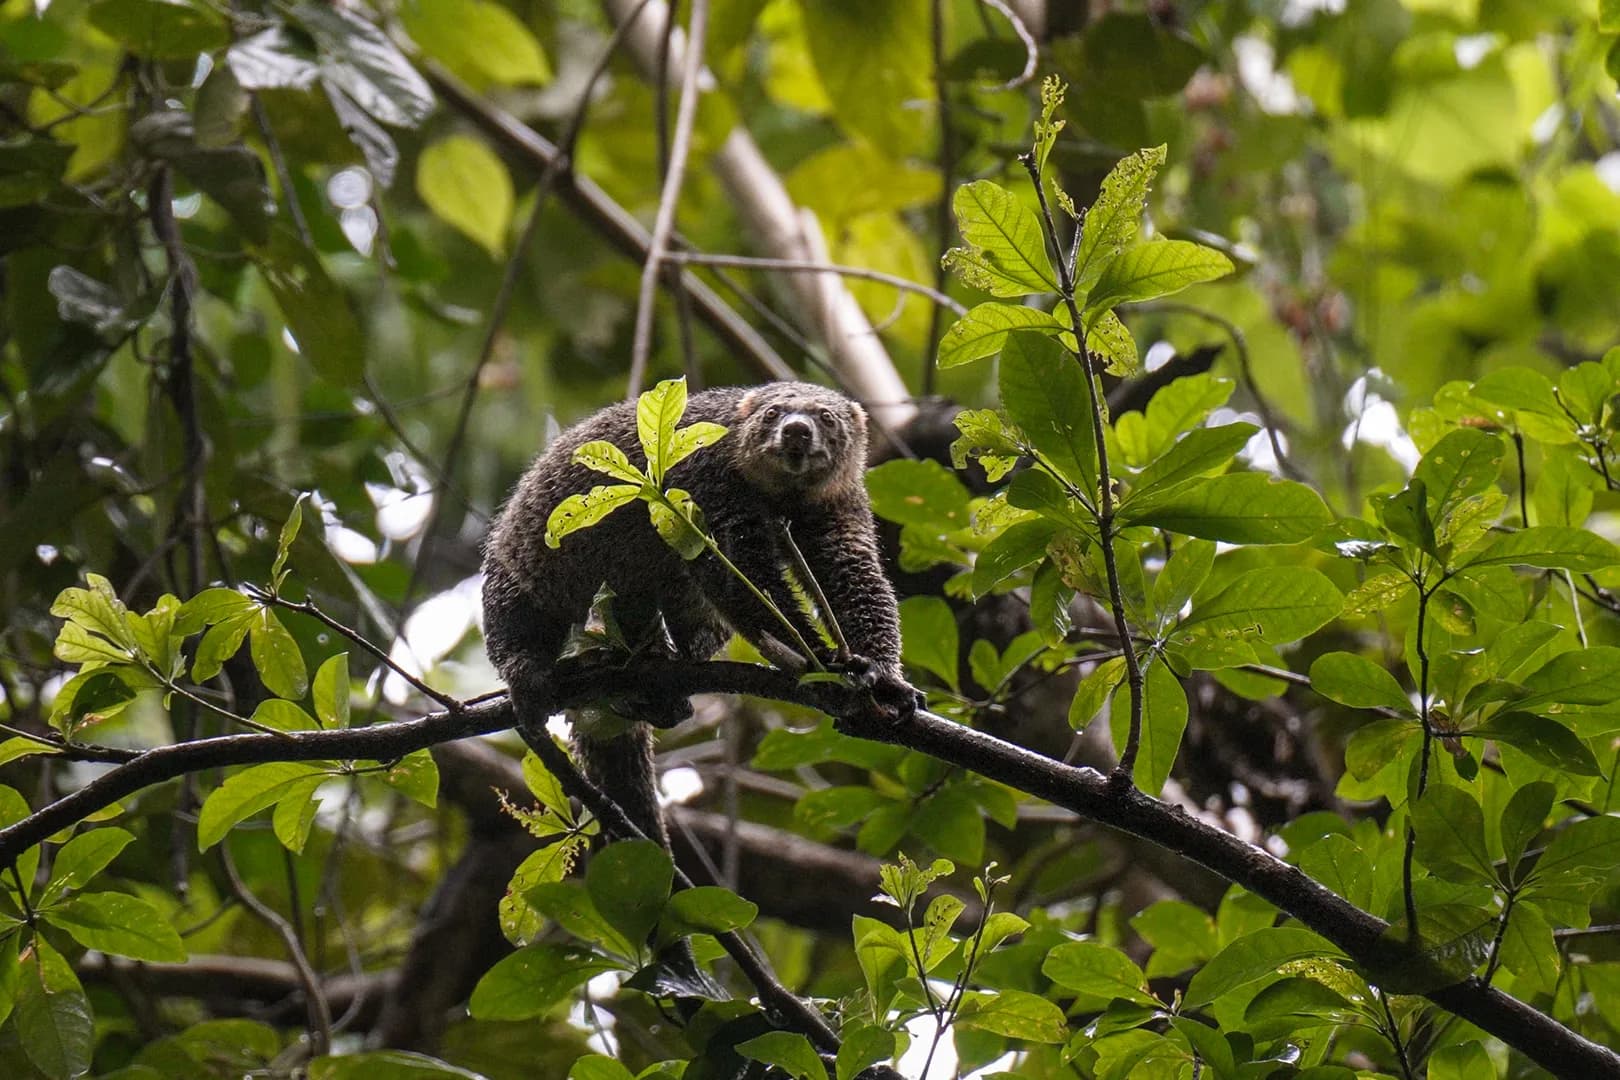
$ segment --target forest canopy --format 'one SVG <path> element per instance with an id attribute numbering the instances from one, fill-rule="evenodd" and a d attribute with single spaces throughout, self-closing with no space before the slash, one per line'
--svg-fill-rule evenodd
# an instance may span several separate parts
<path id="1" fill-rule="evenodd" d="M 405 0 L 389 3 L 36 0 L 0 8 L 0 1058 L 17 1078 L 797 1078 L 801 1080 L 1620 1077 L 1620 5 L 1613 0 L 1172 0 L 1086 5 L 1024 0 Z M 723 545 L 667 471 L 737 435 L 684 415 L 700 389 L 787 379 L 838 387 L 867 410 L 872 452 L 864 483 L 897 593 L 906 677 L 925 697 L 915 716 L 879 709 L 807 562 L 782 568 L 836 662 L 800 678 L 736 640 L 709 662 L 627 647 L 604 592 L 546 706 L 576 725 L 624 723 L 648 695 L 695 705 L 657 744 L 673 852 L 650 840 L 569 758 L 566 722 L 520 730 L 483 645 L 479 587 L 484 534 L 523 468 L 561 429 L 615 401 L 637 400 L 635 447 L 580 450 L 602 485 L 548 522 L 552 541 L 616 515 L 646 515 L 683 559 L 723 559 Z M 704 970 L 668 962 L 685 941 Z"/>

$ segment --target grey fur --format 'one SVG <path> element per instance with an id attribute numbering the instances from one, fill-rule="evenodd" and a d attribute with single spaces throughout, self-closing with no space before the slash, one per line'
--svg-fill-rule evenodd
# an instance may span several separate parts
<path id="1" fill-rule="evenodd" d="M 622 506 L 602 521 L 547 548 L 544 531 L 552 511 L 564 498 L 612 480 L 572 461 L 575 449 L 592 440 L 608 440 L 645 468 L 636 430 L 635 405 L 628 402 L 610 406 L 562 433 L 527 470 L 491 529 L 486 546 L 483 599 L 488 655 L 511 689 L 518 713 L 543 693 L 572 626 L 583 621 L 599 587 L 606 582 L 616 595 L 613 611 L 629 640 L 661 641 L 664 627 L 679 656 L 705 660 L 735 631 L 773 658 L 781 658 L 786 631 L 759 601 L 709 553 L 687 563 L 655 533 L 643 504 Z M 697 452 L 670 471 L 666 485 L 689 490 L 723 552 L 794 621 L 806 643 L 826 648 L 783 577 L 791 560 L 780 534 L 784 521 L 826 594 L 853 652 L 866 659 L 881 685 L 904 687 L 899 660 L 900 640 L 895 594 L 881 567 L 872 516 L 862 480 L 866 454 L 866 417 L 861 407 L 841 394 L 812 384 L 787 382 L 752 388 L 718 388 L 691 395 L 683 424 L 711 420 L 730 429 L 721 441 Z M 575 739 L 583 770 L 650 836 L 669 846 L 654 788 L 651 727 L 639 721 L 618 737 Z M 688 707 L 682 702 L 653 707 L 645 719 L 675 723 Z"/>

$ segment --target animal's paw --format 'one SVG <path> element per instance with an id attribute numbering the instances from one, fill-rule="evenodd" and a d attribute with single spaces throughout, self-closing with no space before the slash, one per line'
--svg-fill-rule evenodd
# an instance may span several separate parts
<path id="1" fill-rule="evenodd" d="M 894 669 L 881 666 L 868 658 L 856 655 L 849 658 L 843 670 L 856 684 L 867 691 L 879 714 L 885 720 L 907 720 L 926 705 L 925 695 L 913 687 Z"/>

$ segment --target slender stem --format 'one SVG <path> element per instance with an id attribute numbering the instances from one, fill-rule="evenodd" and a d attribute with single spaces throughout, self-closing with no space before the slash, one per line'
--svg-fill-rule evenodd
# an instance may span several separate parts
<path id="1" fill-rule="evenodd" d="M 1421 798 L 1426 789 L 1433 738 L 1433 730 L 1430 718 L 1429 659 L 1425 642 L 1427 602 L 1433 591 L 1420 586 L 1416 628 L 1416 649 L 1419 661 L 1419 715 L 1422 731 L 1421 753 L 1416 798 Z M 1416 835 L 1412 819 L 1416 807 L 1409 804 L 1406 820 L 1402 878 L 1408 938 L 1415 943 L 1418 939 L 1418 920 L 1413 885 L 1413 869 L 1416 841 Z"/>
<path id="2" fill-rule="evenodd" d="M 220 847 L 222 863 L 230 890 L 240 902 L 273 930 L 282 940 L 303 988 L 308 1019 L 311 1057 L 321 1057 L 329 1053 L 331 1047 L 332 1025 L 330 1009 L 316 973 L 291 923 L 252 892 L 242 880 L 226 845 Z"/>
<path id="3" fill-rule="evenodd" d="M 1516 457 L 1518 484 L 1518 491 L 1521 515 L 1521 523 L 1522 527 L 1528 528 L 1527 488 L 1527 478 L 1523 436 L 1519 431 L 1514 431 L 1511 436 L 1514 445 Z"/>
<path id="4" fill-rule="evenodd" d="M 706 548 L 763 604 L 788 632 L 813 671 L 822 671 L 823 666 L 798 629 L 774 601 L 754 584 L 749 577 L 727 557 L 712 538 L 703 533 Z"/>
<path id="5" fill-rule="evenodd" d="M 840 661 L 846 661 L 851 656 L 851 649 L 825 593 L 802 552 L 792 537 L 789 523 L 784 520 L 781 524 L 782 535 L 796 564 L 796 569 L 804 584 L 811 592 L 820 613 L 837 647 Z"/>
<path id="6" fill-rule="evenodd" d="M 1490 948 L 1483 980 L 1486 984 L 1490 983 L 1500 963 L 1501 958 L 1500 953 L 1518 894 L 1514 891 L 1509 891 L 1506 896 L 1503 909 Z"/>
<path id="7" fill-rule="evenodd" d="M 26 924 L 32 927 L 35 923 L 35 915 L 28 894 L 28 890 L 21 878 L 16 862 L 14 861 L 7 865 L 17 889 Z"/>
<path id="8" fill-rule="evenodd" d="M 1085 324 L 1074 294 L 1074 285 L 1067 261 L 1059 249 L 1056 263 L 1061 294 L 1076 329 L 1076 345 L 1087 388 L 1097 460 L 1099 495 L 1097 515 L 1101 552 L 1105 567 L 1111 608 L 1126 665 L 1130 704 L 1129 732 L 1115 774 L 1120 781 L 1131 784 L 1141 738 L 1144 702 L 1144 677 L 1128 627 L 1116 554 L 1113 548 L 1114 528 L 1114 504 L 1102 406 L 1102 395 L 1090 351 L 1085 346 L 1083 328 Z M 1040 168 L 1032 153 L 1020 156 L 1032 179 L 1048 238 L 1057 247 L 1057 229 L 1044 189 Z"/>
<path id="9" fill-rule="evenodd" d="M 950 245 L 953 226 L 952 201 L 956 153 L 954 125 L 951 120 L 949 82 L 946 77 L 945 0 L 934 0 L 932 7 L 932 55 L 937 123 L 939 130 L 939 150 L 938 165 L 941 181 L 941 193 L 935 208 L 935 249 L 934 289 L 943 293 L 948 274 L 941 258 Z M 933 356 L 940 333 L 942 318 L 941 307 L 930 308 L 930 319 L 925 345 L 926 353 L 923 368 L 922 393 L 926 396 L 933 394 L 936 365 Z"/>
<path id="10" fill-rule="evenodd" d="M 397 663 L 380 647 L 355 630 L 340 622 L 309 601 L 297 602 L 254 588 L 253 593 L 257 600 L 312 617 L 331 630 L 360 647 L 404 680 L 425 697 L 451 712 L 458 711 L 464 706 L 458 699 L 432 687 Z"/>
<path id="11" fill-rule="evenodd" d="M 154 670 L 148 668 L 152 673 L 160 678 L 165 689 L 234 723 L 258 732 L 287 739 L 291 738 L 290 733 L 258 722 L 215 704 L 178 683 L 165 679 Z"/>
<path id="12" fill-rule="evenodd" d="M 1405 1080 L 1415 1080 L 1405 1044 L 1401 1038 L 1398 1024 L 1389 1005 L 1387 996 L 1380 990 L 1375 990 L 1388 1025 L 1385 1034 L 1395 1051 Z"/>
<path id="13" fill-rule="evenodd" d="M 698 77 L 702 68 L 709 0 L 692 0 L 681 82 L 681 93 L 670 150 L 669 162 L 643 268 L 638 298 L 627 397 L 633 400 L 639 393 L 645 379 L 650 355 L 652 324 L 656 292 L 674 228 L 676 211 L 682 189 L 698 101 Z"/>
<path id="14" fill-rule="evenodd" d="M 810 261 L 684 251 L 670 251 L 664 261 L 681 264 L 806 273 L 828 273 L 886 284 L 927 298 L 940 308 L 947 309 L 958 315 L 966 314 L 967 308 L 944 292 L 899 276 L 867 268 Z"/>

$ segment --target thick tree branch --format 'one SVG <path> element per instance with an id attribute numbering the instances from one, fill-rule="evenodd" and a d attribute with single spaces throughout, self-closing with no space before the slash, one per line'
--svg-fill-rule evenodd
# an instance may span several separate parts
<path id="1" fill-rule="evenodd" d="M 1069 766 L 924 711 L 900 724 L 874 719 L 863 698 L 837 683 L 801 684 L 788 673 L 746 663 L 643 660 L 628 668 L 596 669 L 566 677 L 548 711 L 608 696 L 630 682 L 662 696 L 724 691 L 799 703 L 834 714 L 845 733 L 915 749 L 1066 808 L 1090 820 L 1146 840 L 1193 861 L 1270 902 L 1343 950 L 1355 962 L 1373 971 L 1404 955 L 1401 945 L 1384 939 L 1387 922 L 1347 902 L 1291 864 L 1133 788 L 1114 784 L 1094 769 Z M 275 760 L 349 759 L 388 760 L 433 744 L 511 727 L 512 711 L 504 699 L 449 712 L 357 730 L 293 733 L 291 739 L 260 734 L 227 736 L 156 749 L 108 772 L 86 787 L 0 831 L 0 866 L 14 861 L 22 851 L 96 811 L 153 784 L 202 769 Z M 1558 1076 L 1620 1077 L 1620 1054 L 1598 1045 L 1512 997 L 1473 978 L 1425 995 L 1433 1002 L 1499 1038 Z M 572 770 L 565 758 L 548 762 Z"/>

